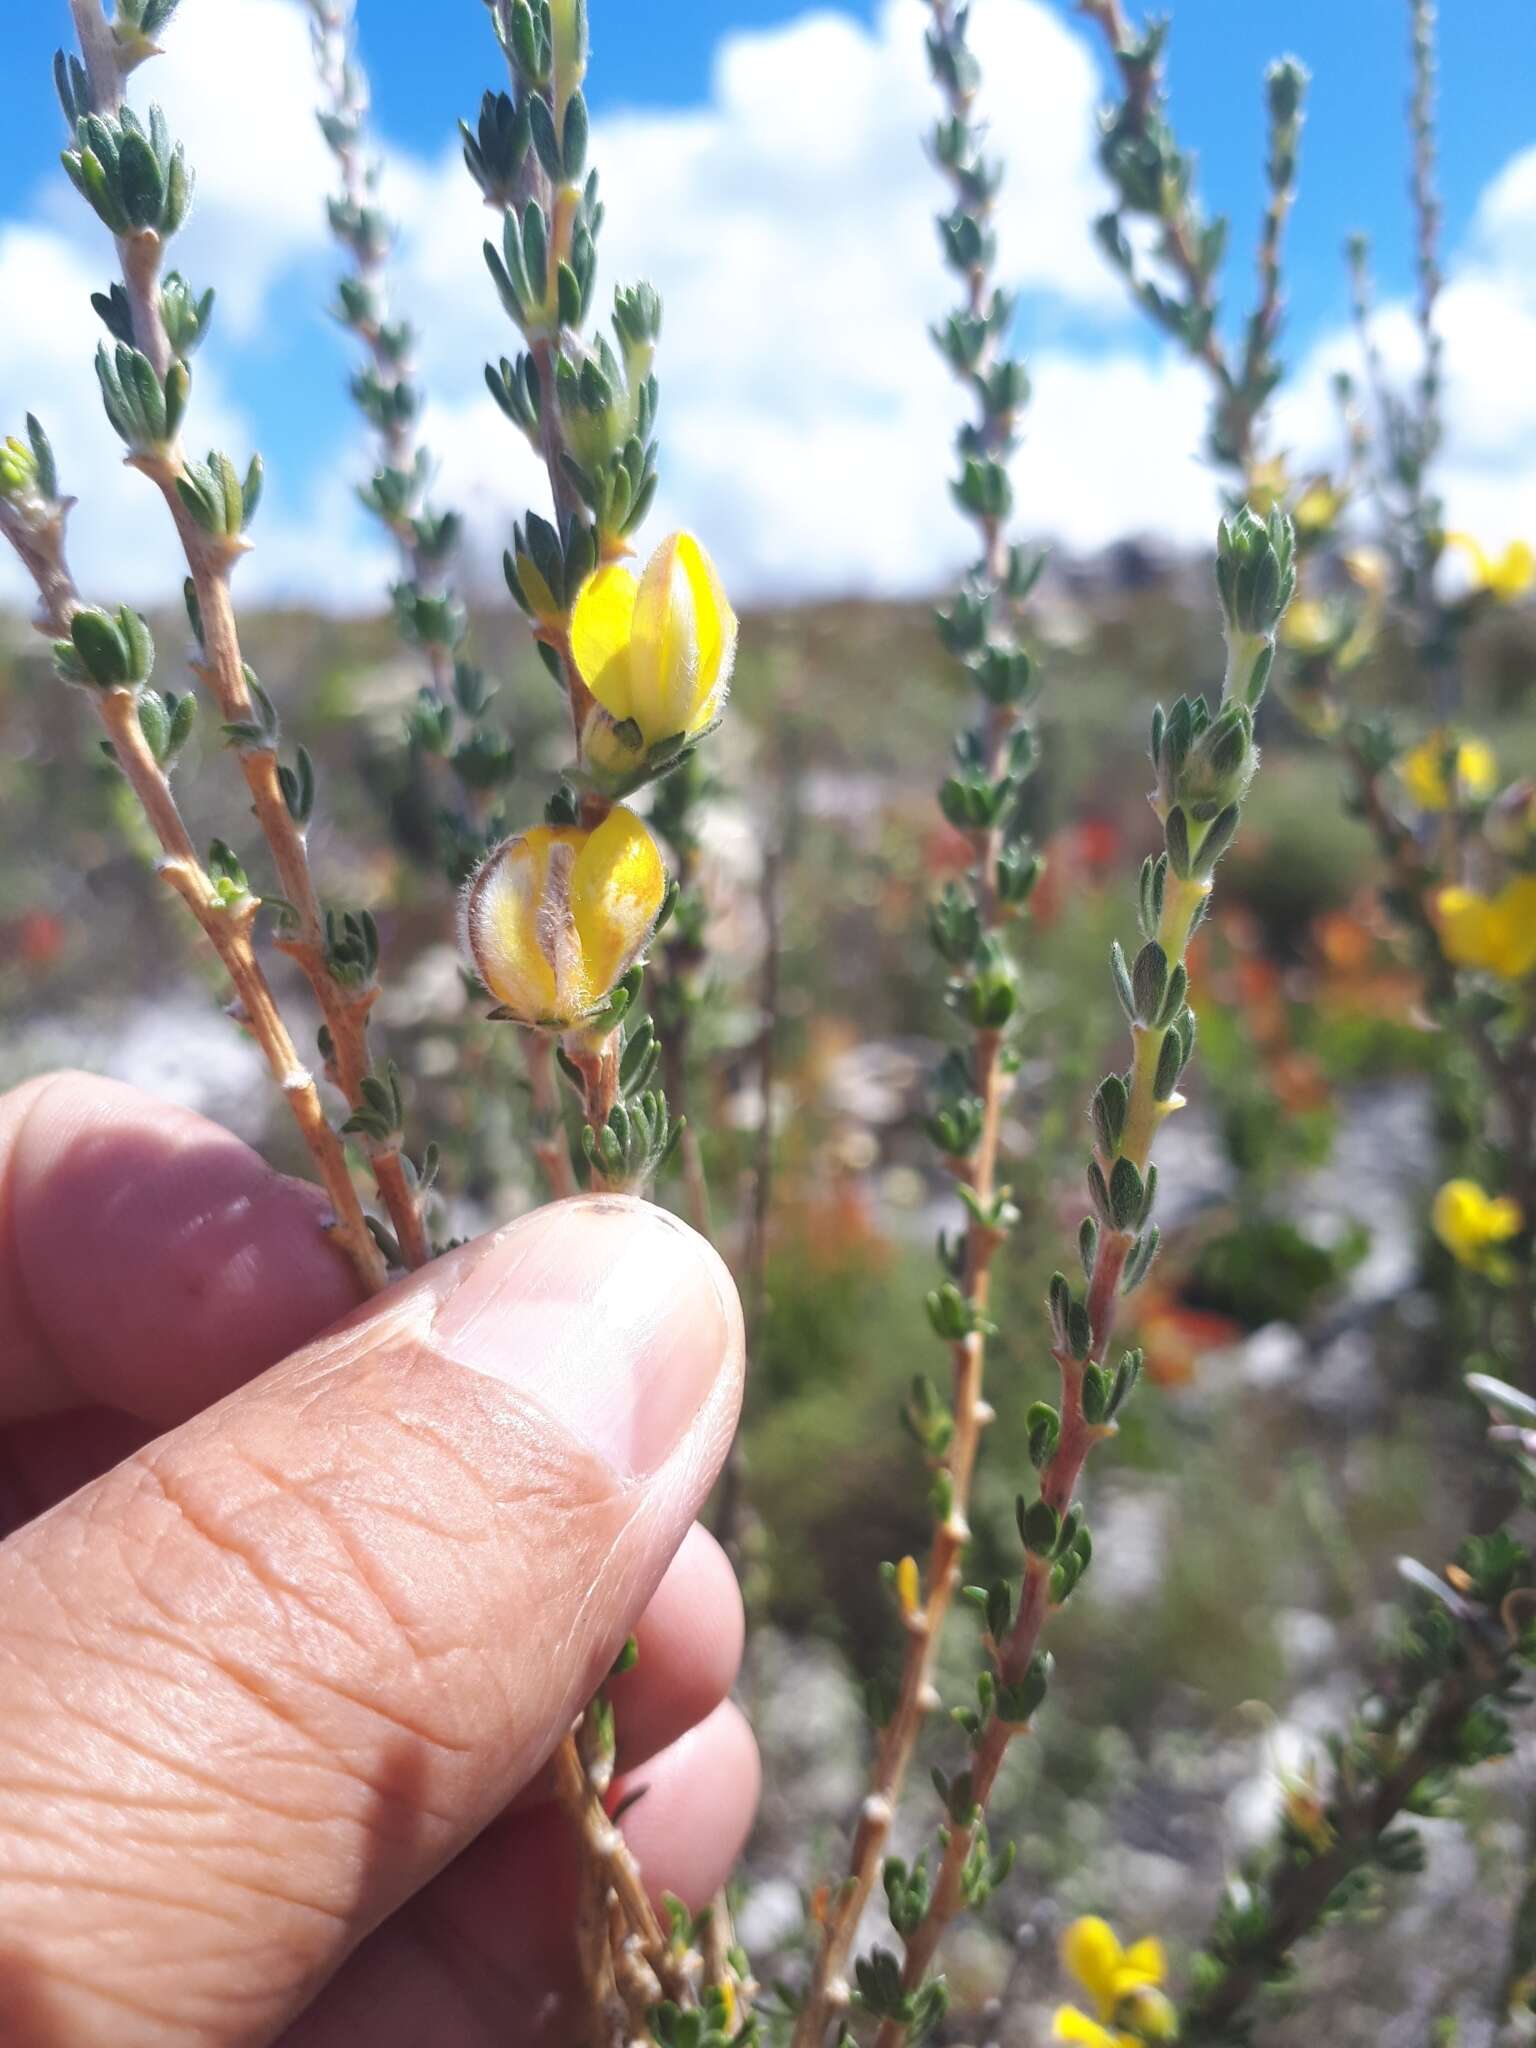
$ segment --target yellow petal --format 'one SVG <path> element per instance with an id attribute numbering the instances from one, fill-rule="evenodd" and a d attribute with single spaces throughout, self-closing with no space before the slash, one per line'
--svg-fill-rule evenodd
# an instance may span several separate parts
<path id="1" fill-rule="evenodd" d="M 1456 885 L 1439 890 L 1435 901 L 1444 952 L 1456 965 L 1493 974 L 1507 981 L 1521 981 L 1536 968 L 1536 876 L 1519 876 L 1492 898 Z"/>
<path id="2" fill-rule="evenodd" d="M 693 720 L 700 693 L 701 648 L 699 615 L 693 600 L 693 587 L 682 551 L 683 535 L 672 535 L 660 543 L 644 569 L 635 608 L 633 635 L 633 712 L 648 745 L 687 732 Z"/>
<path id="3" fill-rule="evenodd" d="M 1459 789 L 1464 796 L 1478 801 L 1491 795 L 1497 786 L 1497 759 L 1491 747 L 1481 739 L 1471 738 L 1461 742 L 1456 751 L 1455 772 Z"/>
<path id="4" fill-rule="evenodd" d="M 1052 2029 L 1053 2039 L 1063 2042 L 1079 2044 L 1079 2048 L 1120 2048 L 1120 2044 L 1126 2037 L 1114 2033 L 1075 2007 L 1062 2006 L 1055 2012 Z"/>
<path id="5" fill-rule="evenodd" d="M 561 840 L 580 839 L 579 832 L 542 827 L 505 842 L 488 857 L 472 880 L 463 899 L 463 937 L 478 974 L 497 1001 L 521 1019 L 530 1023 L 556 1018 L 559 1008 L 555 964 L 547 942 L 550 922 L 546 901 L 552 853 Z"/>
<path id="6" fill-rule="evenodd" d="M 632 572 L 619 564 L 600 569 L 582 585 L 572 612 L 570 634 L 571 654 L 581 678 L 598 702 L 618 721 L 634 716 L 631 650 L 638 586 Z"/>
<path id="7" fill-rule="evenodd" d="M 1124 1951 L 1119 1972 L 1120 1996 L 1140 1986 L 1156 1986 L 1164 1982 L 1167 1975 L 1166 1953 L 1160 1941 L 1154 1937 L 1145 1937 Z"/>
<path id="8" fill-rule="evenodd" d="M 1509 603 L 1523 595 L 1536 579 L 1536 554 L 1528 542 L 1516 541 L 1510 545 L 1493 569 L 1488 585 L 1500 602 Z"/>
<path id="9" fill-rule="evenodd" d="M 685 533 L 678 536 L 678 557 L 687 577 L 698 625 L 697 634 L 699 650 L 698 696 L 687 731 L 696 731 L 719 716 L 734 668 L 739 623 L 710 557 L 693 537 Z"/>
<path id="10" fill-rule="evenodd" d="M 1113 2013 L 1117 1997 L 1116 1978 L 1124 1957 L 1121 1944 L 1108 1923 L 1098 1916 L 1084 1916 L 1071 1923 L 1062 1934 L 1060 1949 L 1062 1964 L 1091 1996 L 1104 2019 Z"/>
<path id="11" fill-rule="evenodd" d="M 1503 1264 L 1493 1249 L 1518 1234 L 1524 1221 L 1520 1206 L 1510 1197 L 1490 1197 L 1476 1182 L 1462 1178 L 1447 1182 L 1438 1190 L 1431 1213 L 1435 1233 L 1458 1261 L 1472 1269 L 1493 1273 Z"/>
<path id="12" fill-rule="evenodd" d="M 1491 748 L 1480 739 L 1453 740 L 1443 732 L 1432 733 L 1398 763 L 1398 773 L 1413 800 L 1420 810 L 1439 811 L 1449 808 L 1453 801 L 1486 799 L 1497 786 L 1497 760 Z"/>
<path id="13" fill-rule="evenodd" d="M 1316 600 L 1299 598 L 1288 608 L 1280 628 L 1280 639 L 1288 649 L 1302 656 L 1311 656 L 1327 651 L 1339 637 L 1336 617 L 1330 607 Z"/>
<path id="14" fill-rule="evenodd" d="M 1471 569 L 1475 589 L 1486 589 L 1491 582 L 1493 571 L 1488 555 L 1475 537 L 1467 532 L 1447 532 L 1444 537 L 1446 548 L 1459 551 L 1466 557 Z"/>
<path id="15" fill-rule="evenodd" d="M 641 820 L 626 808 L 617 806 L 587 838 L 576 858 L 570 881 L 570 905 L 586 969 L 589 1008 L 603 1001 L 649 940 L 665 896 L 667 878 L 658 846 Z"/>
<path id="16" fill-rule="evenodd" d="M 1487 968 L 1492 950 L 1488 899 L 1477 892 L 1458 886 L 1439 889 L 1435 901 L 1440 923 L 1442 945 L 1448 957 L 1457 965 L 1474 969 Z"/>
<path id="17" fill-rule="evenodd" d="M 1324 531 L 1336 522 L 1342 506 L 1340 495 L 1327 477 L 1312 480 L 1295 501 L 1292 515 L 1297 529 L 1305 534 Z"/>

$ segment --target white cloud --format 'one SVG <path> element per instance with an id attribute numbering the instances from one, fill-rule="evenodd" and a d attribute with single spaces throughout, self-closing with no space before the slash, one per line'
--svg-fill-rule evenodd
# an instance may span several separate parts
<path id="1" fill-rule="evenodd" d="M 165 42 L 165 55 L 144 73 L 144 98 L 159 101 L 197 174 L 196 202 L 191 219 L 176 244 L 175 259 L 190 275 L 217 283 L 222 338 L 247 335 L 259 323 L 272 285 L 297 260 L 326 246 L 323 198 L 335 181 L 331 160 L 315 120 L 311 57 L 306 19 L 292 0 L 218 0 L 218 4 L 182 8 Z"/>
<path id="2" fill-rule="evenodd" d="M 939 579 L 965 551 L 965 528 L 948 507 L 949 443 L 961 401 L 926 332 L 951 298 L 932 219 L 943 190 L 920 142 L 936 110 L 922 42 L 926 11 L 917 0 L 887 0 L 872 27 L 825 8 L 770 30 L 723 37 L 707 106 L 679 113 L 634 113 L 600 122 L 593 140 L 608 211 L 600 252 L 606 279 L 649 276 L 667 302 L 661 357 L 664 489 L 657 520 L 685 522 L 707 536 L 734 588 L 755 596 L 860 588 L 892 591 Z M 976 14 L 975 34 L 987 76 L 1010 82 L 991 108 L 994 146 L 1009 164 L 998 224 L 1010 284 L 1048 291 L 1095 318 L 1119 316 L 1121 300 L 1085 229 L 1101 190 L 1091 158 L 1096 79 L 1085 45 L 1037 0 L 995 0 Z M 452 321 L 427 321 L 427 371 L 439 390 L 462 393 L 469 470 L 445 449 L 444 485 L 518 508 L 528 483 L 494 407 L 475 394 L 480 356 L 510 350 L 512 338 L 486 282 L 480 251 L 487 221 L 454 153 L 431 171 L 395 164 L 387 194 L 409 224 L 402 252 L 401 299 L 415 308 L 452 305 Z M 1020 479 L 1026 503 L 1051 507 L 1045 523 L 1074 536 L 1094 527 L 1095 485 L 1078 447 L 1059 476 L 1026 456 Z M 1109 427 L 1119 397 L 1139 405 L 1147 378 L 1131 356 L 1108 364 L 1101 420 Z"/>
<path id="3" fill-rule="evenodd" d="M 0 336 L 0 393 L 4 393 L 8 427 L 20 428 L 22 408 L 37 413 L 50 434 L 65 487 L 82 499 L 71 523 L 71 557 L 81 588 L 116 596 L 175 592 L 184 573 L 170 523 L 159 514 L 152 485 L 123 465 L 121 447 L 105 418 L 93 365 L 101 327 L 90 305 L 90 293 L 100 285 L 99 270 L 69 242 L 45 227 L 0 225 L 0 301 L 9 309 Z M 239 447 L 247 431 L 220 398 L 216 374 L 199 377 L 199 424 L 213 439 Z M 7 551 L 0 551 L 0 596 L 31 597 Z"/>
<path id="4" fill-rule="evenodd" d="M 593 136 L 609 214 L 600 253 L 605 280 L 650 276 L 668 303 L 661 355 L 664 492 L 655 518 L 700 530 L 743 597 L 857 590 L 903 591 L 940 582 L 963 556 L 967 533 L 947 502 L 951 434 L 962 402 L 925 332 L 951 298 L 932 223 L 942 187 L 918 140 L 933 119 L 920 0 L 884 0 L 872 25 L 823 6 L 770 29 L 721 36 L 709 96 L 699 107 L 608 116 Z M 1047 295 L 1094 344 L 1040 348 L 1016 478 L 1021 525 L 1084 549 L 1139 530 L 1196 543 L 1210 530 L 1217 494 L 1199 459 L 1206 403 L 1199 376 L 1171 352 L 1151 353 L 1087 229 L 1103 192 L 1093 158 L 1096 76 L 1087 45 L 1044 0 L 984 0 L 973 27 L 992 92 L 993 145 L 1009 166 L 998 218 L 1004 276 L 1013 287 Z M 226 401 L 280 281 L 326 294 L 322 202 L 330 167 L 314 126 L 305 16 L 296 0 L 222 0 L 218 8 L 185 10 L 151 79 L 199 170 L 199 206 L 178 257 L 220 288 L 221 320 L 197 376 L 195 438 L 250 446 L 248 427 Z M 175 588 L 174 553 L 102 422 L 88 361 L 96 338 L 86 301 L 101 251 L 55 183 L 30 221 L 0 226 L 0 294 L 13 313 L 0 337 L 0 400 L 46 410 L 70 485 L 82 495 L 75 550 L 92 586 L 145 597 Z M 496 222 L 480 205 L 453 147 L 432 161 L 390 153 L 385 198 L 404 221 L 397 296 L 422 331 L 429 435 L 441 458 L 443 494 L 468 510 L 480 564 L 496 561 L 514 514 L 545 496 L 535 462 L 483 392 L 481 363 L 515 345 L 483 268 L 479 245 Z M 1498 539 L 1525 521 L 1536 471 L 1536 403 L 1526 373 L 1536 342 L 1536 290 L 1521 265 L 1536 225 L 1536 150 L 1514 160 L 1489 187 L 1443 297 L 1451 435 L 1444 476 L 1452 515 Z M 337 395 L 336 435 L 312 477 L 274 474 L 244 586 L 253 596 L 290 592 L 349 606 L 374 603 L 389 563 L 346 488 L 366 456 L 342 409 L 335 356 L 318 353 L 308 374 Z M 1331 369 L 1354 358 L 1351 337 L 1335 332 L 1308 347 L 1280 417 L 1286 438 L 1304 455 L 1332 452 Z M 1378 323 L 1389 360 L 1412 363 L 1407 309 L 1391 306 Z M 0 562 L 0 597 L 17 589 Z"/>

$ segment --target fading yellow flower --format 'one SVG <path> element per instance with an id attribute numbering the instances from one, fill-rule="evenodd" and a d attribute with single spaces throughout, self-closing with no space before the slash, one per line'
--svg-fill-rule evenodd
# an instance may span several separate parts
<path id="1" fill-rule="evenodd" d="M 1489 594 L 1497 603 L 1511 604 L 1526 593 L 1536 581 L 1536 555 L 1528 541 L 1513 541 L 1498 558 L 1491 557 L 1473 535 L 1459 532 L 1445 534 L 1445 545 L 1465 555 L 1471 569 L 1473 594 Z"/>
<path id="2" fill-rule="evenodd" d="M 1091 2014 L 1069 2005 L 1057 2009 L 1052 2030 L 1056 2040 L 1080 2044 L 1080 2048 L 1140 2048 L 1141 2042 L 1173 2039 L 1177 2027 L 1173 2008 L 1160 1988 L 1167 1975 L 1165 1951 L 1156 1939 L 1146 1938 L 1125 1949 L 1107 1922 L 1095 1915 L 1075 1920 L 1063 1933 L 1060 1952 L 1063 1965 L 1088 1994 L 1095 2010 Z"/>
<path id="3" fill-rule="evenodd" d="M 1436 1235 L 1462 1266 L 1495 1280 L 1507 1280 L 1513 1272 L 1513 1261 L 1500 1248 L 1520 1233 L 1524 1220 L 1520 1205 L 1511 1198 L 1491 1196 L 1471 1179 L 1453 1179 L 1440 1187 L 1432 1208 L 1432 1223 Z"/>
<path id="4" fill-rule="evenodd" d="M 1536 875 L 1518 875 L 1492 897 L 1455 885 L 1438 890 L 1435 903 L 1444 951 L 1457 966 L 1490 973 L 1507 982 L 1521 981 L 1536 968 Z"/>
<path id="5" fill-rule="evenodd" d="M 1246 481 L 1245 494 L 1247 501 L 1261 518 L 1276 506 L 1283 503 L 1290 489 L 1289 473 L 1284 458 L 1276 457 L 1252 463 Z"/>
<path id="6" fill-rule="evenodd" d="M 1310 480 L 1297 497 L 1292 508 L 1292 517 L 1299 535 L 1314 537 L 1324 534 L 1336 524 L 1344 504 L 1343 496 L 1327 475 L 1321 475 Z"/>
<path id="7" fill-rule="evenodd" d="M 1477 738 L 1459 740 L 1443 731 L 1433 732 L 1398 762 L 1398 773 L 1415 805 L 1423 811 L 1444 811 L 1464 801 L 1479 801 L 1491 796 L 1497 785 L 1497 760 L 1490 746 Z"/>
<path id="8" fill-rule="evenodd" d="M 676 534 L 661 542 L 638 580 L 623 564 L 602 567 L 582 586 L 571 617 L 571 657 L 597 708 L 584 735 L 584 749 L 596 768 L 615 773 L 634 772 L 657 746 L 694 739 L 719 719 L 728 692 L 736 651 L 737 621 L 710 558 L 692 535 Z"/>
<path id="9" fill-rule="evenodd" d="M 597 828 L 539 827 L 508 840 L 487 858 L 465 892 L 462 918 L 463 940 L 481 979 L 509 1015 L 524 1023 L 561 1029 L 580 1022 L 600 1007 L 649 941 L 666 895 L 665 869 L 656 843 L 638 816 L 617 806 Z"/>
<path id="10" fill-rule="evenodd" d="M 1294 601 L 1285 614 L 1279 630 L 1280 642 L 1291 652 L 1303 658 L 1326 655 L 1336 647 L 1341 638 L 1342 622 L 1335 608 L 1319 600 L 1302 598 Z"/>
<path id="11" fill-rule="evenodd" d="M 1353 582 L 1375 600 L 1383 599 L 1387 592 L 1391 574 L 1391 564 L 1383 549 L 1367 543 L 1344 551 L 1340 558 L 1342 565 Z"/>

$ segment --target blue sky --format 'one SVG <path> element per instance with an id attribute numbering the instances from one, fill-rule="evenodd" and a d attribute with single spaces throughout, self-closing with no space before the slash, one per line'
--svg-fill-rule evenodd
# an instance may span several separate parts
<path id="1" fill-rule="evenodd" d="M 1403 107 L 1408 81 L 1404 0 L 1290 0 L 1282 8 L 1177 0 L 1172 65 L 1175 120 L 1200 157 L 1203 188 L 1234 216 L 1235 278 L 1245 287 L 1261 193 L 1260 78 L 1267 58 L 1291 48 L 1314 73 L 1290 272 L 1294 357 L 1325 354 L 1346 310 L 1339 244 L 1358 225 L 1373 229 L 1384 296 L 1402 294 L 1411 282 Z M 600 131 L 619 137 L 608 170 L 616 217 L 636 195 L 619 247 L 663 271 L 675 307 L 721 305 L 692 290 L 701 252 L 686 248 L 675 215 L 695 203 L 705 221 L 712 191 L 688 192 L 689 164 L 719 167 L 731 138 L 698 146 L 698 117 L 796 130 L 814 153 L 817 121 L 836 96 L 825 77 L 801 90 L 795 52 L 835 54 L 846 45 L 829 31 L 861 24 L 856 71 L 871 140 L 903 179 L 924 176 L 914 138 L 909 166 L 880 112 L 900 83 L 915 113 L 922 105 L 895 39 L 918 23 L 880 0 L 811 9 L 786 0 L 591 0 L 595 55 L 589 90 Z M 212 378 L 229 419 L 258 436 L 273 465 L 276 518 L 290 522 L 289 554 L 305 560 L 298 524 L 316 519 L 320 469 L 350 458 L 350 427 L 338 390 L 345 354 L 319 313 L 330 264 L 323 241 L 307 239 L 304 195 L 289 188 L 306 83 L 294 54 L 295 0 L 183 0 L 168 59 L 140 76 L 153 92 L 182 40 L 282 83 L 288 122 L 268 139 L 238 121 L 209 132 L 227 156 L 234 129 L 246 161 L 223 172 L 247 187 L 241 198 L 209 201 L 224 231 L 193 247 L 213 275 L 271 241 L 258 304 L 235 307 Z M 479 0 L 358 0 L 364 55 L 373 76 L 378 129 L 397 161 L 411 227 L 403 281 L 440 335 L 447 322 L 466 327 L 463 363 L 434 342 L 426 362 L 446 407 L 468 407 L 477 369 L 466 357 L 498 344 L 476 275 L 476 225 L 450 185 L 445 153 L 455 120 L 497 76 L 497 53 Z M 1020 70 L 1061 76 L 1050 110 L 1071 107 L 1057 147 L 1077 151 L 1056 188 L 1047 164 L 1023 164 L 1029 208 L 1005 223 L 1026 287 L 1022 343 L 1081 375 L 1112 358 L 1130 403 L 1160 391 L 1182 422 L 1197 399 L 1093 275 L 1086 216 L 1092 211 L 1091 94 L 1081 63 L 1099 60 L 1066 0 L 974 0 L 978 29 L 1007 30 Z M 1442 29 L 1443 179 L 1451 250 L 1472 238 L 1489 189 L 1536 139 L 1536 10 L 1525 0 L 1449 1 Z M 0 226 L 40 225 L 94 262 L 102 253 L 57 191 L 60 127 L 46 83 L 52 51 L 67 29 L 67 0 L 30 0 L 5 30 L 9 78 L 37 85 L 12 89 L 0 138 Z M 670 503 L 688 518 L 689 451 L 718 441 L 726 422 L 723 370 L 695 335 L 682 341 L 683 385 L 666 395 L 680 408 L 683 473 Z M 736 161 L 741 178 L 761 177 L 764 187 L 732 215 L 735 238 L 796 233 L 793 215 L 772 219 L 776 136 L 765 134 Z M 739 514 L 733 543 L 750 577 L 771 588 L 795 582 L 768 505 L 756 524 Z M 857 364 L 837 361 L 846 406 L 892 426 L 908 416 L 885 371 L 857 389 Z M 833 550 L 846 581 L 899 584 L 911 569 L 911 533 L 892 524 L 880 541 L 893 569 Z M 758 462 L 796 460 L 783 415 L 765 398 L 748 443 Z M 0 405 L 8 416 L 28 402 L 26 349 L 15 362 L 0 339 Z M 907 239 L 910 209 L 885 258 L 916 268 L 933 263 L 931 243 Z M 673 157 L 664 186 L 671 212 L 664 231 L 644 214 L 648 180 Z M 755 292 L 750 247 L 730 254 L 736 296 Z M 906 339 L 883 335 L 868 311 L 867 347 L 907 359 Z M 754 102 L 755 73 L 777 83 L 778 107 Z M 462 262 L 450 267 L 437 254 L 449 235 L 462 235 Z M 1136 364 L 1166 380 L 1135 398 Z M 274 221 L 263 221 L 259 196 L 271 178 Z M 733 85 L 722 87 L 721 52 L 734 53 Z M 725 491 L 717 463 L 699 495 Z M 459 420 L 466 442 L 485 431 Z"/>

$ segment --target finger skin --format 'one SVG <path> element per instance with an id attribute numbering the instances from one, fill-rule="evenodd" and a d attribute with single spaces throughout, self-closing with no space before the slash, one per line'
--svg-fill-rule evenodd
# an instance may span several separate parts
<path id="1" fill-rule="evenodd" d="M 579 1889 L 574 1837 L 557 1808 L 507 1818 L 487 1831 L 413 1903 L 368 1940 L 306 2014 L 280 2037 L 284 2048 L 424 2048 L 449 2042 L 458 2048 L 567 2048 L 576 2037 L 576 1960 L 572 1940 Z M 621 1823 L 655 1902 L 670 1892 L 698 1911 L 722 1888 L 739 1858 L 755 1814 L 760 1782 L 759 1755 L 744 1716 L 729 1701 L 617 1788 L 620 1801 L 643 1787 L 643 1796 L 627 1810 Z"/>
<path id="2" fill-rule="evenodd" d="M 323 1231 L 326 1205 L 319 1190 L 275 1174 L 246 1145 L 193 1112 L 155 1102 L 135 1089 L 84 1074 L 61 1073 L 0 1096 L 0 1421 L 101 1404 L 164 1427 L 181 1421 L 306 1343 L 357 1304 L 356 1278 Z"/>
<path id="3" fill-rule="evenodd" d="M 535 1773 L 645 1608 L 718 1470 L 740 1401 L 740 1315 L 713 1254 L 686 1252 L 709 1263 L 722 1350 L 705 1398 L 671 1455 L 643 1481 L 617 1471 L 521 1386 L 457 1364 L 442 1349 L 451 1292 L 519 1253 L 512 1233 L 456 1255 L 19 1531 L 0 1552 L 0 1931 L 39 2018 L 20 2044 L 177 2048 L 264 2040 L 305 2005 L 361 1938 L 460 1851 Z M 522 1232 L 577 1231 L 592 1272 L 653 1271 L 668 1300 L 682 1287 L 681 1226 L 640 1205 L 608 1201 L 527 1219 Z M 593 1345 L 624 1305 L 602 1296 Z"/>
<path id="4" fill-rule="evenodd" d="M 739 1583 L 722 1547 L 700 1523 L 693 1524 L 634 1631 L 638 1661 L 605 1687 L 615 1711 L 620 1772 L 640 1767 L 709 1716 L 726 1699 L 738 1676 L 744 1644 L 745 1619 Z M 546 1770 L 523 1793 L 518 1804 L 525 1809 L 554 1797 L 553 1775 Z"/>

